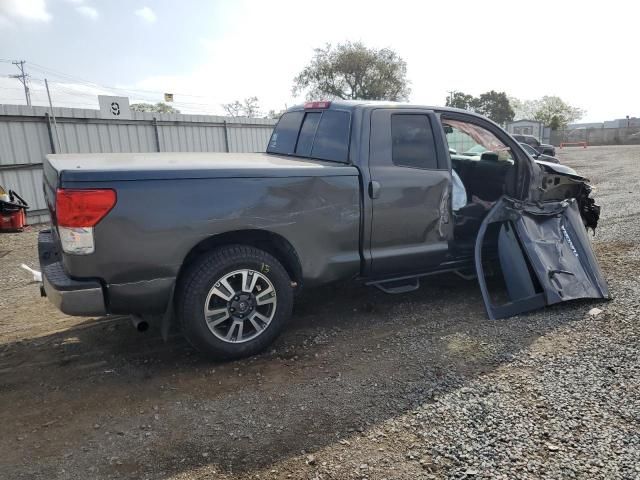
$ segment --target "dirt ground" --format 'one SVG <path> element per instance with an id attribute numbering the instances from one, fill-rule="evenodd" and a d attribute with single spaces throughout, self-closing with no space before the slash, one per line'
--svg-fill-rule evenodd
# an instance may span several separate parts
<path id="1" fill-rule="evenodd" d="M 477 283 L 450 276 L 431 278 L 416 292 L 391 297 L 368 287 L 340 285 L 305 293 L 297 303 L 290 327 L 267 353 L 242 361 L 220 364 L 201 358 L 176 332 L 164 343 L 156 330 L 138 334 L 124 317 L 87 319 L 64 316 L 39 295 L 39 289 L 18 266 L 23 263 L 37 268 L 36 227 L 25 233 L 0 236 L 0 479 L 158 478 L 163 479 L 290 478 L 640 478 L 640 367 L 640 330 L 638 326 L 640 254 L 640 147 L 569 148 L 559 152 L 560 159 L 591 179 L 604 212 L 593 243 L 615 298 L 609 302 L 576 302 L 505 320 L 487 320 Z M 595 305 L 604 311 L 596 317 L 586 314 Z"/>

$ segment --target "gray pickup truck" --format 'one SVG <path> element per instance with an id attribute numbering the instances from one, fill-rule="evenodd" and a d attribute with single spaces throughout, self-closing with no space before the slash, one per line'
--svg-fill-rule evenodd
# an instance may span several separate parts
<path id="1" fill-rule="evenodd" d="M 286 110 L 275 127 L 265 153 L 157 153 L 49 155 L 44 163 L 44 188 L 53 227 L 39 235 L 39 250 L 44 294 L 66 314 L 84 316 L 129 314 L 139 326 L 158 321 L 164 334 L 176 322 L 192 345 L 214 358 L 227 359 L 256 354 L 274 340 L 291 316 L 294 297 L 300 290 L 346 279 L 358 280 L 392 294 L 418 289 L 420 277 L 449 271 L 477 278 L 489 318 L 502 318 L 574 298 L 608 298 L 608 289 L 593 254 L 587 232 L 596 227 L 600 210 L 591 197 L 588 181 L 566 166 L 534 161 L 508 133 L 486 118 L 461 110 L 392 103 L 312 102 Z M 456 154 L 474 143 L 483 154 L 473 157 Z"/>

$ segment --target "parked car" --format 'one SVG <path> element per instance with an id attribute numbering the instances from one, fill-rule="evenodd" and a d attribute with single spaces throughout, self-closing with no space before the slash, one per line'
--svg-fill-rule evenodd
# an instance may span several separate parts
<path id="1" fill-rule="evenodd" d="M 554 157 L 556 156 L 555 148 L 553 145 L 541 143 L 537 138 L 531 135 L 526 135 L 514 134 L 513 137 L 519 142 L 528 144 L 538 152 L 542 154 L 547 155 Z"/>
<path id="2" fill-rule="evenodd" d="M 526 143 L 520 143 L 520 146 L 530 155 L 536 160 L 540 162 L 554 163 L 559 164 L 559 160 L 555 157 L 550 156 L 541 154 L 534 149 Z M 452 155 L 460 155 L 466 157 L 474 159 L 479 160 L 481 159 L 481 155 L 489 150 L 481 145 L 475 145 L 464 152 L 459 154 L 455 150 L 449 152 L 454 154 Z"/>
<path id="3" fill-rule="evenodd" d="M 489 318 L 500 318 L 576 298 L 607 298 L 608 290 L 591 249 L 586 229 L 597 226 L 600 209 L 591 197 L 588 181 L 562 165 L 535 162 L 512 137 L 489 119 L 463 110 L 391 103 L 338 101 L 308 103 L 288 109 L 281 117 L 272 134 L 265 153 L 149 153 L 48 155 L 44 163 L 44 188 L 53 228 L 40 234 L 38 243 L 45 295 L 66 314 L 85 316 L 130 313 L 138 326 L 158 321 L 164 334 L 175 321 L 193 346 L 215 358 L 236 358 L 258 353 L 272 342 L 291 317 L 294 297 L 300 290 L 350 278 L 377 287 L 388 293 L 402 293 L 418 288 L 420 277 L 445 272 L 476 273 Z M 510 300 L 502 305 L 493 304 L 484 272 L 490 262 L 502 269 Z M 475 159 L 453 153 L 453 132 L 487 149 Z M 465 186 L 469 202 L 455 212 L 452 208 L 452 168 Z"/>
<path id="4" fill-rule="evenodd" d="M 559 164 L 560 163 L 559 159 L 553 156 L 549 155 L 542 154 L 526 143 L 520 143 L 521 147 L 530 155 L 536 160 Z"/>

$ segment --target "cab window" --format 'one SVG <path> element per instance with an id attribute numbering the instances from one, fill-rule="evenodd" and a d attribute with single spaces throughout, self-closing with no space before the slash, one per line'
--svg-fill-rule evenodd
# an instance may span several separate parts
<path id="1" fill-rule="evenodd" d="M 283 115 L 274 130 L 267 148 L 267 153 L 282 154 L 344 163 L 348 162 L 351 116 L 349 112 L 338 110 L 328 109 L 320 111 L 298 111 L 288 112 Z"/>
<path id="2" fill-rule="evenodd" d="M 433 133 L 429 117 L 425 115 L 415 114 L 393 114 L 391 118 L 392 148 L 392 161 L 394 165 L 413 168 L 430 169 L 438 169 Z"/>

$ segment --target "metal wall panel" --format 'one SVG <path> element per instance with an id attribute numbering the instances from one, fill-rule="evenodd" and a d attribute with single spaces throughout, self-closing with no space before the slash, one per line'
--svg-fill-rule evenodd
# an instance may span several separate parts
<path id="1" fill-rule="evenodd" d="M 216 152 L 264 152 L 276 120 L 266 119 L 236 118 L 204 115 L 158 114 L 143 112 L 132 112 L 131 120 L 118 120 L 102 118 L 98 110 L 61 108 L 54 108 L 60 145 L 59 153 L 153 152 L 157 151 Z M 58 149 L 52 117 L 47 119 L 50 109 L 43 107 L 30 107 L 19 105 L 0 105 L 0 185 L 15 190 L 24 197 L 31 207 L 29 214 L 32 223 L 46 219 L 46 207 L 42 192 L 42 163 L 46 155 L 52 152 L 52 141 Z M 47 123 L 51 123 L 51 138 Z"/>
<path id="2" fill-rule="evenodd" d="M 272 128 L 267 128 L 260 126 L 246 126 L 228 126 L 230 151 L 235 152 L 260 152 L 265 151 L 267 143 L 271 134 Z"/>
<path id="3" fill-rule="evenodd" d="M 27 122 L 17 121 L 2 121 L 2 117 L 0 117 L 0 166 L 4 165 L 21 164 L 29 163 L 34 164 L 41 163 L 45 155 L 50 152 L 50 147 L 46 124 L 44 121 L 40 122 L 31 121 Z"/>

